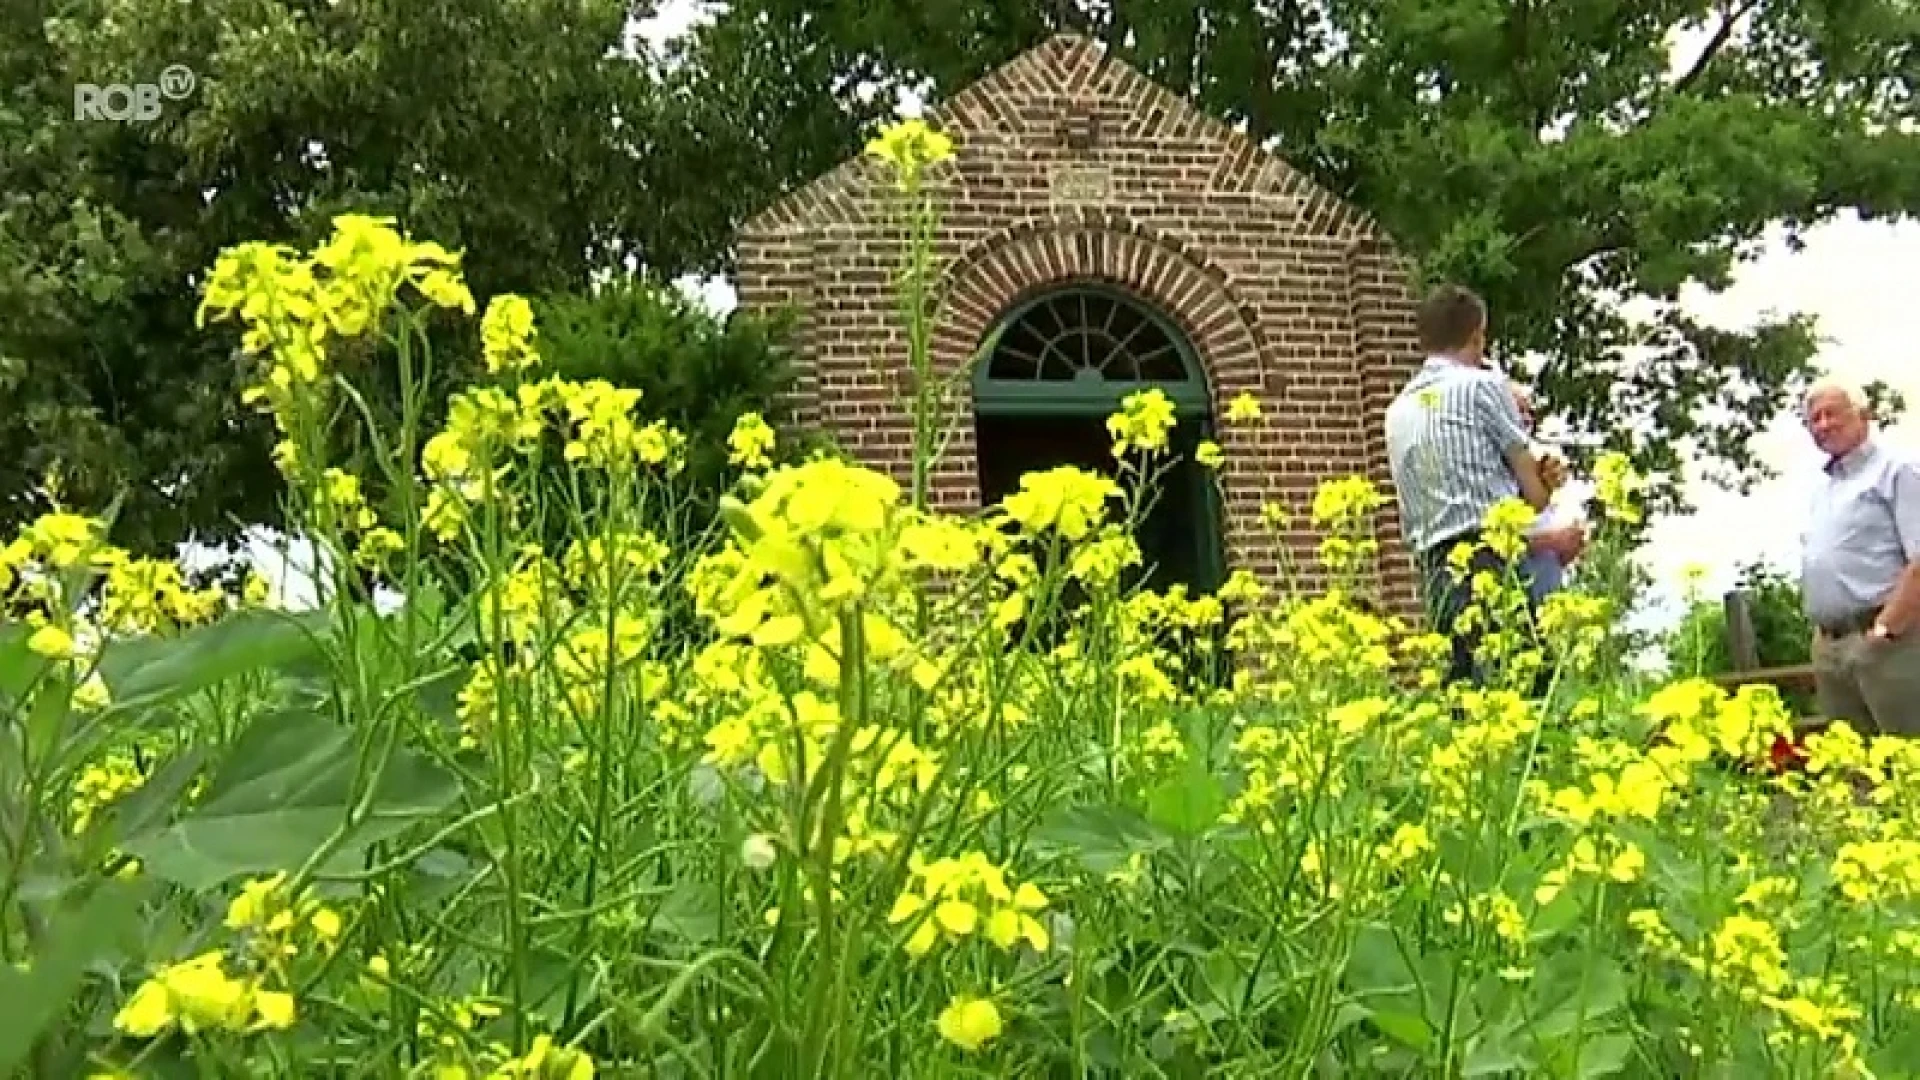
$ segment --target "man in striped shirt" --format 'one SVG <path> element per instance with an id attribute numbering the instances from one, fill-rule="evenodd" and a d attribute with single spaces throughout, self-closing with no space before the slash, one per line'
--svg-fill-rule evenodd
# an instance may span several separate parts
<path id="1" fill-rule="evenodd" d="M 1488 511 L 1504 499 L 1519 497 L 1537 510 L 1545 510 L 1551 496 L 1506 378 L 1486 367 L 1486 315 L 1484 303 L 1469 290 L 1448 286 L 1436 290 L 1418 309 L 1418 335 L 1427 361 L 1390 405 L 1385 418 L 1387 447 L 1404 537 L 1416 555 L 1432 629 L 1453 639 L 1450 681 L 1478 680 L 1477 649 L 1482 630 L 1455 625 L 1471 601 L 1471 574 L 1485 569 L 1504 574 L 1512 570 L 1478 539 Z M 1528 540 L 1531 546 L 1571 563 L 1584 549 L 1584 530 L 1577 524 L 1539 530 Z M 1450 551 L 1464 541 L 1475 549 L 1467 576 L 1457 578 L 1447 564 Z"/>

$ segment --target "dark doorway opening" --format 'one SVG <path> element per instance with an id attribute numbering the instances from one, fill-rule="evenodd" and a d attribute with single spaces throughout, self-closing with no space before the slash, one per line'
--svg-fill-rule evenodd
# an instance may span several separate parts
<path id="1" fill-rule="evenodd" d="M 1219 550 L 1213 479 L 1195 459 L 1195 451 L 1207 432 L 1204 416 L 1183 417 L 1172 432 L 1170 449 L 1174 463 L 1160 478 L 1147 514 L 1134 533 L 1144 563 L 1127 580 L 1127 584 L 1163 593 L 1175 585 L 1185 585 L 1191 594 L 1209 595 L 1221 585 L 1222 554 Z M 1070 465 L 1121 480 L 1103 415 L 979 415 L 976 420 L 979 473 L 983 506 L 992 506 L 1018 489 L 1023 474 Z M 1115 519 L 1122 509 L 1116 501 L 1110 510 Z"/>

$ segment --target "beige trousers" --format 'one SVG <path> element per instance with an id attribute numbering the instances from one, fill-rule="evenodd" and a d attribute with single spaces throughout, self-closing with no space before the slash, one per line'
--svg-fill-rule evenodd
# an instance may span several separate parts
<path id="1" fill-rule="evenodd" d="M 1920 735 L 1920 637 L 1912 634 L 1883 642 L 1858 633 L 1835 639 L 1819 633 L 1812 644 L 1818 706 L 1828 722 L 1846 721 L 1863 734 Z"/>

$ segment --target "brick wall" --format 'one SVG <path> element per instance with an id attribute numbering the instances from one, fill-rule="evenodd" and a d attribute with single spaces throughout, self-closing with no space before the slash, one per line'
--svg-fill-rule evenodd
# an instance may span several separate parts
<path id="1" fill-rule="evenodd" d="M 939 297 L 932 352 L 943 371 L 969 363 L 983 336 L 1006 308 L 1050 286 L 1089 280 L 1119 286 L 1157 306 L 1183 328 L 1201 355 L 1217 409 L 1243 391 L 1260 399 L 1266 416 L 1257 426 L 1224 426 L 1227 543 L 1231 563 L 1274 580 L 1285 544 L 1312 587 L 1316 536 L 1305 522 L 1305 508 L 1320 481 L 1360 473 L 1388 486 L 1380 419 L 1386 403 L 1417 363 L 1407 273 L 1392 245 L 1369 221 L 1239 135 L 1076 35 L 1053 38 L 960 93 L 929 118 L 955 137 L 958 159 L 931 180 L 943 206 Z M 891 282 L 902 239 L 890 216 L 889 182 L 874 163 L 857 158 L 782 200 L 749 222 L 740 235 L 738 294 L 744 308 L 795 304 L 802 312 L 803 375 L 791 403 L 800 422 L 823 427 L 872 464 L 906 479 L 911 448 L 907 343 Z M 971 509 L 978 501 L 973 427 L 964 416 L 934 479 L 934 500 L 948 509 Z M 1394 610 L 1413 613 L 1412 572 L 1391 510 L 1382 517 L 1384 600 Z M 1271 500 L 1294 508 L 1298 525 L 1277 540 L 1260 523 L 1260 507 Z"/>

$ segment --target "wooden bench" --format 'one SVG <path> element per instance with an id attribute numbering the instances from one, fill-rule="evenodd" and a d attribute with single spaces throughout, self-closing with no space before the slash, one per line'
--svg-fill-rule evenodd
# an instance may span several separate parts
<path id="1" fill-rule="evenodd" d="M 1814 667 L 1810 664 L 1793 665 L 1732 671 L 1711 676 L 1710 681 L 1729 690 L 1745 685 L 1757 683 L 1769 683 L 1782 690 L 1795 690 L 1811 692 L 1815 686 Z"/>
<path id="2" fill-rule="evenodd" d="M 1710 677 L 1713 683 L 1729 690 L 1745 685 L 1767 683 L 1782 691 L 1814 692 L 1815 686 L 1814 666 L 1809 663 L 1762 668 L 1759 664 L 1757 642 L 1752 616 L 1750 595 L 1744 590 L 1734 588 L 1723 597 L 1728 649 L 1733 670 Z M 1818 722 L 1816 718 L 1807 718 L 1808 722 Z"/>

